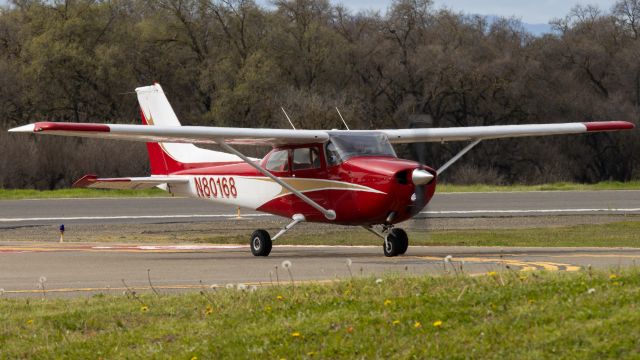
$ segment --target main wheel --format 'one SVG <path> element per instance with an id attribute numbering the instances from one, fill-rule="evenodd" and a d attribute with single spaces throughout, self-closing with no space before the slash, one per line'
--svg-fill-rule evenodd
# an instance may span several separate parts
<path id="1" fill-rule="evenodd" d="M 384 242 L 384 254 L 388 257 L 392 257 L 403 254 L 405 253 L 408 247 L 408 238 L 406 233 L 403 229 L 395 228 L 389 231 Z"/>
<path id="2" fill-rule="evenodd" d="M 251 236 L 250 243 L 251 251 L 254 256 L 268 256 L 272 248 L 272 242 L 269 233 L 264 230 L 260 229 L 253 232 Z"/>

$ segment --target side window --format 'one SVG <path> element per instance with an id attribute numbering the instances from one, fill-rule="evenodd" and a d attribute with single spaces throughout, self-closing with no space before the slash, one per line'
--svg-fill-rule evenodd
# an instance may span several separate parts
<path id="1" fill-rule="evenodd" d="M 271 154 L 268 161 L 266 165 L 266 169 L 270 171 L 281 172 L 289 170 L 289 161 L 288 156 L 289 150 L 281 150 L 275 152 Z"/>
<path id="2" fill-rule="evenodd" d="M 311 148 L 300 148 L 294 149 L 293 158 L 293 170 L 299 170 L 320 168 L 320 157 L 317 148 L 313 147 Z"/>
<path id="3" fill-rule="evenodd" d="M 338 151 L 336 147 L 332 142 L 328 142 L 326 146 L 326 157 L 328 166 L 334 166 L 340 163 L 341 159 Z"/>

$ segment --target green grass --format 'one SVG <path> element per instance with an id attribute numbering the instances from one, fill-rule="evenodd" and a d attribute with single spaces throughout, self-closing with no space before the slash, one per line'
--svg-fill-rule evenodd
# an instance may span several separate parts
<path id="1" fill-rule="evenodd" d="M 422 238 L 414 235 L 412 239 L 414 244 L 417 242 L 426 245 L 450 245 L 473 246 L 517 246 L 562 247 L 640 247 L 640 221 L 625 221 L 606 224 L 590 225 L 579 225 L 573 226 L 518 229 L 466 230 L 438 231 L 425 233 Z"/>
<path id="2" fill-rule="evenodd" d="M 444 245 L 475 246 L 521 246 L 544 247 L 640 247 L 640 221 L 631 220 L 605 224 L 517 229 L 489 229 L 408 231 L 411 245 L 423 245 L 427 246 Z M 334 230 L 330 228 L 319 231 L 307 231 L 303 225 L 277 240 L 276 244 L 305 245 L 374 245 L 380 242 L 370 233 L 359 228 Z M 238 230 L 233 232 L 223 232 L 214 234 L 201 232 L 173 234 L 144 234 L 138 237 L 133 235 L 126 237 L 127 242 L 148 242 L 152 243 L 177 242 L 228 244 L 246 244 L 251 231 L 245 230 Z M 88 238 L 84 241 L 122 242 L 123 238 L 119 236 L 108 238 L 103 237 L 97 238 Z M 271 234 L 275 234 L 278 229 L 269 229 Z"/>
<path id="3" fill-rule="evenodd" d="M 40 199 L 67 198 L 98 198 L 121 197 L 148 197 L 169 196 L 166 192 L 156 188 L 141 190 L 114 190 L 94 189 L 72 188 L 66 189 L 50 190 L 16 189 L 0 189 L 0 200 Z"/>
<path id="4" fill-rule="evenodd" d="M 519 358 L 528 359 L 551 358 L 636 358 L 640 352 L 636 327 L 640 320 L 637 298 L 640 293 L 640 272 L 634 269 L 611 275 L 607 273 L 524 273 L 508 272 L 477 277 L 458 276 L 426 277 L 386 276 L 379 285 L 371 278 L 356 279 L 324 285 L 283 285 L 251 292 L 225 289 L 177 295 L 141 295 L 140 301 L 120 295 L 100 295 L 85 299 L 0 299 L 0 358 L 170 358 L 183 359 L 258 358 L 262 359 L 337 358 Z"/>
<path id="5" fill-rule="evenodd" d="M 609 181 L 592 184 L 583 184 L 563 182 L 547 184 L 533 185 L 521 185 L 517 184 L 511 185 L 489 185 L 485 184 L 465 185 L 456 185 L 443 183 L 439 183 L 436 192 L 499 192 L 522 191 L 584 191 L 607 190 L 640 190 L 640 181 L 621 182 Z"/>
<path id="6" fill-rule="evenodd" d="M 488 185 L 484 184 L 466 185 L 438 184 L 436 192 L 495 192 L 499 191 L 503 192 L 507 191 L 574 191 L 605 190 L 640 190 L 640 181 L 632 181 L 630 182 L 604 182 L 593 184 L 559 183 L 536 185 Z M 139 197 L 168 196 L 167 193 L 159 189 L 137 190 L 113 190 L 91 189 L 71 189 L 47 190 L 42 191 L 29 189 L 0 189 L 0 200 L 27 199 L 68 198 L 118 197 Z"/>

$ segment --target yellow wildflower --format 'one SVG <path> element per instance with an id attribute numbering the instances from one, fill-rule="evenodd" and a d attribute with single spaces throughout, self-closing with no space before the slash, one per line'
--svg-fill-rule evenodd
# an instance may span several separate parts
<path id="1" fill-rule="evenodd" d="M 140 307 L 140 311 L 143 312 L 147 312 L 149 310 L 148 306 L 144 305 Z"/>
<path id="2" fill-rule="evenodd" d="M 27 325 L 32 325 L 34 321 L 33 319 L 30 319 L 26 321 Z"/>
<path id="3" fill-rule="evenodd" d="M 613 280 L 618 278 L 619 277 L 615 274 L 611 274 L 609 277 L 609 279 Z"/>
<path id="4" fill-rule="evenodd" d="M 442 326 L 442 322 L 441 320 L 437 320 L 433 322 L 433 326 L 437 328 Z"/>
<path id="5" fill-rule="evenodd" d="M 401 322 L 398 320 L 394 320 L 392 323 L 394 326 L 399 324 Z"/>
<path id="6" fill-rule="evenodd" d="M 292 332 L 291 335 L 293 337 L 299 337 L 302 335 L 298 332 Z"/>
<path id="7" fill-rule="evenodd" d="M 414 323 L 414 328 L 421 328 L 422 326 L 421 322 L 417 321 Z"/>
<path id="8" fill-rule="evenodd" d="M 284 297 L 281 295 L 277 295 L 276 299 L 279 300 L 284 300 Z"/>
<path id="9" fill-rule="evenodd" d="M 205 315 L 209 315 L 213 313 L 213 309 L 211 305 L 207 305 L 205 311 Z"/>
<path id="10" fill-rule="evenodd" d="M 497 276 L 497 272 L 493 271 L 489 272 L 486 274 L 491 277 L 493 277 Z"/>
<path id="11" fill-rule="evenodd" d="M 384 305 L 387 306 L 392 304 L 392 301 L 388 299 L 387 298 L 384 302 Z"/>
<path id="12" fill-rule="evenodd" d="M 190 360 L 197 360 L 198 359 L 197 356 L 193 356 Z"/>
<path id="13" fill-rule="evenodd" d="M 273 309 L 269 306 L 265 306 L 265 309 L 264 307 L 265 312 L 271 312 L 272 310 Z"/>

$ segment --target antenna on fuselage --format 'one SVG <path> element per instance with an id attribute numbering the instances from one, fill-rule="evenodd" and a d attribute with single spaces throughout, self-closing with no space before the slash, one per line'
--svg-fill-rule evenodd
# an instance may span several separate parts
<path id="1" fill-rule="evenodd" d="M 297 130 L 291 120 L 287 113 L 283 107 L 281 107 L 281 109 L 287 119 L 294 130 Z"/>
<path id="2" fill-rule="evenodd" d="M 345 120 L 341 114 L 338 108 L 339 107 L 335 107 L 335 109 L 336 109 L 338 113 L 340 118 L 347 129 L 348 130 L 350 130 Z"/>

